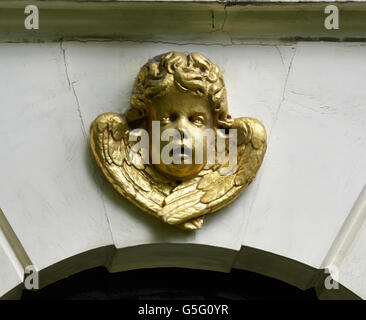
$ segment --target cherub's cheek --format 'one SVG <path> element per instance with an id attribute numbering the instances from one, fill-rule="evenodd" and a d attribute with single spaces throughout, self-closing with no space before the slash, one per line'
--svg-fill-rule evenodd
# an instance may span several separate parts
<path id="1" fill-rule="evenodd" d="M 162 135 L 164 131 L 170 128 L 169 124 L 161 122 L 160 125 L 160 134 Z"/>

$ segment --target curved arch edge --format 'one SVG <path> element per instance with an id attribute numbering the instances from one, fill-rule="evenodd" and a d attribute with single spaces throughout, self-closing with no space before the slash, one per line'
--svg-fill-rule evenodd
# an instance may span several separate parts
<path id="1" fill-rule="evenodd" d="M 340 283 L 338 290 L 327 290 L 324 286 L 324 282 L 327 276 L 323 269 L 318 269 L 294 260 L 276 254 L 251 247 L 244 246 L 238 251 L 217 247 L 197 244 L 169 243 L 145 244 L 118 249 L 113 245 L 105 246 L 87 251 L 62 260 L 39 271 L 40 288 L 82 271 L 103 265 L 111 273 L 138 269 L 172 267 L 225 272 L 229 272 L 233 269 L 239 269 L 253 272 L 280 280 L 303 290 L 315 288 L 319 299 L 342 300 L 362 299 Z M 0 299 L 4 300 L 20 298 L 24 289 L 24 282 L 5 293 Z"/>

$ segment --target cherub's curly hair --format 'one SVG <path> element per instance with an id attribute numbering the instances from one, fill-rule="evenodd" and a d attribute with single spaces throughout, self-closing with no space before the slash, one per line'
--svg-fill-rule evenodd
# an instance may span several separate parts
<path id="1" fill-rule="evenodd" d="M 228 110 L 226 92 L 222 74 L 219 68 L 199 53 L 182 53 L 173 51 L 162 55 L 157 56 L 147 62 L 141 69 L 135 81 L 131 101 L 131 110 L 126 114 L 127 118 L 135 120 L 144 118 L 147 114 L 148 110 L 152 105 L 152 98 L 162 96 L 172 87 L 175 86 L 180 90 L 190 92 L 195 95 L 202 96 L 207 96 L 217 125 L 221 128 L 230 128 L 233 122 L 233 118 L 228 114 Z"/>

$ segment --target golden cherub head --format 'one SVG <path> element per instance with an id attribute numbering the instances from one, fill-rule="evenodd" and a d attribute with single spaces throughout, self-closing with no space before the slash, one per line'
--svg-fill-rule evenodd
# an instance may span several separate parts
<path id="1" fill-rule="evenodd" d="M 183 138 L 183 132 L 193 132 L 195 140 L 203 141 L 206 129 L 221 128 L 226 129 L 231 127 L 233 120 L 228 111 L 226 91 L 222 74 L 218 67 L 202 55 L 198 53 L 182 53 L 173 51 L 156 57 L 147 62 L 141 69 L 135 82 L 131 102 L 131 111 L 126 114 L 127 120 L 139 120 L 143 118 L 147 119 L 147 129 L 151 138 L 153 121 L 160 121 L 159 137 L 166 129 L 174 129 L 181 133 Z M 161 158 L 154 166 L 163 174 L 176 179 L 183 180 L 194 176 L 205 166 L 207 158 L 207 139 L 202 146 L 202 161 L 196 161 L 197 144 L 191 143 L 191 149 L 182 137 L 181 144 L 176 147 L 181 149 L 180 156 L 182 161 L 178 163 L 167 163 L 161 159 L 162 151 L 169 141 L 161 141 L 160 146 L 151 143 L 150 154 L 151 158 Z M 192 163 L 185 163 L 184 159 L 189 156 Z"/>
<path id="2" fill-rule="evenodd" d="M 90 142 L 95 159 L 108 180 L 118 192 L 140 208 L 169 224 L 185 229 L 194 230 L 202 226 L 204 216 L 225 206 L 238 197 L 241 192 L 251 183 L 261 165 L 266 149 L 266 132 L 263 126 L 258 120 L 250 118 L 241 118 L 233 119 L 228 112 L 226 92 L 222 74 L 218 67 L 199 53 L 181 53 L 173 51 L 156 57 L 148 61 L 141 69 L 135 81 L 131 99 L 131 108 L 123 115 L 115 113 L 106 113 L 98 116 L 90 128 Z M 174 163 L 164 161 L 164 153 L 173 142 L 172 152 L 178 155 L 180 162 Z M 235 166 L 227 166 L 227 162 L 217 160 L 228 151 Z M 179 134 L 176 142 L 163 138 L 169 130 Z M 210 159 L 208 150 L 215 151 L 215 160 Z M 138 148 L 142 141 L 149 148 Z M 231 132 L 235 132 L 235 140 L 230 140 Z M 225 141 L 223 148 L 219 148 L 219 141 Z M 136 131 L 143 133 L 137 141 Z M 191 132 L 191 142 L 186 136 Z M 209 137 L 210 131 L 215 133 Z M 191 161 L 185 161 L 188 156 Z"/>

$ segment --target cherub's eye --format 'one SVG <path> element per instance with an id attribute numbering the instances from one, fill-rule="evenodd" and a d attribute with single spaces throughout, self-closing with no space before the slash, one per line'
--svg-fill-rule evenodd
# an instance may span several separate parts
<path id="1" fill-rule="evenodd" d="M 201 126 L 205 124 L 205 120 L 203 116 L 198 115 L 194 115 L 189 117 L 189 120 L 197 126 Z"/>
<path id="2" fill-rule="evenodd" d="M 166 116 L 161 119 L 162 122 L 165 123 L 173 122 L 177 119 L 177 115 L 175 114 L 171 114 L 167 116 Z"/>
<path id="3" fill-rule="evenodd" d="M 172 120 L 172 122 L 176 120 L 177 120 L 178 117 L 177 114 L 171 114 L 169 117 L 171 122 Z"/>

